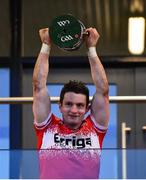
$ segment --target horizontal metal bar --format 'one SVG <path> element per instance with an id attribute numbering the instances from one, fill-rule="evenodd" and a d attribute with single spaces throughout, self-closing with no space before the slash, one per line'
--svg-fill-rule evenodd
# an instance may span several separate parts
<path id="1" fill-rule="evenodd" d="M 109 99 L 110 103 L 146 103 L 146 96 L 110 96 Z M 31 104 L 33 101 L 33 97 L 0 97 L 0 104 Z M 51 97 L 52 104 L 53 103 L 58 103 L 59 101 L 59 97 Z M 90 98 L 90 102 L 92 98 L 92 97 L 91 95 Z"/>
<path id="2" fill-rule="evenodd" d="M 146 96 L 110 96 L 109 99 L 111 103 L 146 103 Z"/>

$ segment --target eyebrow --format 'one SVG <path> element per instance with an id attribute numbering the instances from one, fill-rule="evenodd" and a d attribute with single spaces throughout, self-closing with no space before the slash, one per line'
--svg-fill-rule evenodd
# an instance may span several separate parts
<path id="1" fill-rule="evenodd" d="M 77 103 L 77 105 L 85 105 L 85 103 Z"/>
<path id="2" fill-rule="evenodd" d="M 70 103 L 71 104 L 84 105 L 86 104 L 81 102 L 75 103 L 71 101 L 66 101 L 65 104 Z"/>

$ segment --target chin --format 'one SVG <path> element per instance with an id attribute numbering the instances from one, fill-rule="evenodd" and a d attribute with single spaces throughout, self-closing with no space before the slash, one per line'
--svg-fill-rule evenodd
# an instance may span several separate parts
<path id="1" fill-rule="evenodd" d="M 70 119 L 69 118 L 68 123 L 78 124 L 82 121 L 74 119 Z"/>
<path id="2" fill-rule="evenodd" d="M 70 127 L 76 127 L 80 126 L 83 120 L 79 119 L 66 118 L 68 120 L 64 120 L 66 119 L 64 118 L 63 117 L 65 124 L 66 124 Z"/>
<path id="3" fill-rule="evenodd" d="M 77 126 L 81 126 L 79 125 L 83 122 L 81 121 L 73 121 L 75 120 L 71 121 L 68 122 L 69 126 L 76 127 Z"/>

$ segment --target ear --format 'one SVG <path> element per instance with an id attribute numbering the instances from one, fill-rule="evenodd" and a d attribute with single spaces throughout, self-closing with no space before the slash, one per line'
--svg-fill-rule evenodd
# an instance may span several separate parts
<path id="1" fill-rule="evenodd" d="M 90 109 L 91 105 L 92 104 L 89 104 L 86 109 L 85 115 Z"/>
<path id="2" fill-rule="evenodd" d="M 59 104 L 59 109 L 61 113 L 62 111 L 62 106 L 60 102 Z"/>

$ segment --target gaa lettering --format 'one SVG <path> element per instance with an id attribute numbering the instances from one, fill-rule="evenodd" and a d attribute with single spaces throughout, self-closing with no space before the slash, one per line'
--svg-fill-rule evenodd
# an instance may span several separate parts
<path id="1" fill-rule="evenodd" d="M 68 20 L 63 20 L 65 21 L 60 21 L 56 23 L 60 26 L 65 26 L 66 24 L 70 24 L 70 21 Z"/>
<path id="2" fill-rule="evenodd" d="M 65 146 L 63 147 L 70 146 L 74 148 L 80 149 L 84 148 L 88 146 L 88 147 L 91 146 L 91 138 L 77 138 L 76 136 L 68 137 L 67 138 L 59 136 L 59 134 L 58 133 L 54 134 L 54 141 L 55 143 L 60 145 L 61 146 Z"/>
<path id="3" fill-rule="evenodd" d="M 74 38 L 70 35 L 66 36 L 62 36 L 61 38 L 61 41 L 64 42 L 72 40 Z"/>

